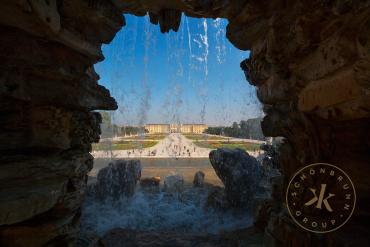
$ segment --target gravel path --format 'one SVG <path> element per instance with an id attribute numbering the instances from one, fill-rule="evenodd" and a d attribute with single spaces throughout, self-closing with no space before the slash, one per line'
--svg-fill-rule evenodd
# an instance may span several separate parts
<path id="1" fill-rule="evenodd" d="M 126 150 L 100 151 L 93 151 L 92 154 L 95 158 L 105 158 L 109 157 L 120 158 L 160 158 L 209 158 L 209 152 L 213 149 L 203 148 L 199 147 L 194 144 L 192 140 L 188 139 L 179 133 L 172 133 L 160 141 L 154 146 L 149 148 Z"/>

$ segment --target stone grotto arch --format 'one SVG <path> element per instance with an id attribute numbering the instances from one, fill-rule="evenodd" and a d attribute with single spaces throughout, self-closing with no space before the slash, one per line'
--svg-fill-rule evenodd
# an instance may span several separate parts
<path id="1" fill-rule="evenodd" d="M 123 14 L 145 15 L 149 13 L 151 23 L 160 25 L 161 32 L 177 31 L 182 13 L 193 17 L 228 18 L 227 37 L 240 50 L 251 50 L 250 58 L 240 63 L 249 82 L 257 88 L 258 97 L 264 106 L 265 117 L 262 126 L 265 136 L 285 136 L 279 157 L 284 179 L 265 208 L 260 211 L 259 229 L 270 246 L 330 246 L 346 245 L 369 237 L 362 233 L 368 231 L 370 218 L 370 156 L 370 1 L 302 0 L 234 0 L 137 0 L 1 0 L 0 5 L 0 162 L 0 246 L 73 246 L 78 237 L 80 213 L 88 171 L 92 168 L 91 143 L 99 141 L 101 116 L 93 110 L 115 110 L 118 106 L 107 90 L 99 84 L 93 65 L 104 58 L 101 51 L 101 44 L 108 44 L 125 23 Z M 288 216 L 282 195 L 290 177 L 299 167 L 316 161 L 332 163 L 348 171 L 357 189 L 358 201 L 355 213 L 347 226 L 336 232 L 325 236 L 310 234 L 297 227 Z"/>

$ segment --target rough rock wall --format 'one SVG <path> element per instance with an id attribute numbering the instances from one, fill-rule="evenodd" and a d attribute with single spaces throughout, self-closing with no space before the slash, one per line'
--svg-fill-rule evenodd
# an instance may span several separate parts
<path id="1" fill-rule="evenodd" d="M 265 4 L 250 0 L 240 15 L 231 21 L 228 27 L 227 34 L 231 42 L 241 49 L 251 49 L 251 56 L 240 64 L 249 82 L 257 87 L 257 94 L 264 107 L 266 115 L 262 123 L 262 128 L 265 135 L 274 137 L 281 136 L 286 138 L 280 150 L 280 165 L 284 174 L 283 193 L 289 179 L 300 167 L 316 162 L 326 162 L 339 166 L 347 172 L 354 182 L 358 194 L 357 208 L 349 223 L 340 231 L 319 237 L 302 231 L 292 223 L 284 207 L 279 211 L 271 214 L 265 236 L 271 239 L 270 243 L 286 246 L 290 245 L 305 246 L 316 245 L 315 239 L 328 239 L 323 245 L 343 246 L 359 243 L 368 237 L 365 233 L 369 228 L 368 222 L 370 214 L 369 204 L 370 200 L 369 166 L 370 156 L 370 113 L 370 5 L 369 1 L 272 1 L 280 4 Z M 353 232 L 358 232 L 359 238 L 351 239 Z M 350 228 L 356 224 L 356 231 Z"/>
<path id="2" fill-rule="evenodd" d="M 90 154 L 91 143 L 99 140 L 101 116 L 91 110 L 100 109 L 113 110 L 118 106 L 107 90 L 97 83 L 98 77 L 93 68 L 93 64 L 102 58 L 100 44 L 109 42 L 124 22 L 120 12 L 108 4 L 96 6 L 90 1 L 51 1 L 0 1 L 0 137 L 0 246 L 68 246 L 72 246 L 79 233 L 80 208 L 86 186 L 87 174 L 93 167 L 93 158 Z"/>
<path id="3" fill-rule="evenodd" d="M 251 51 L 251 57 L 240 64 L 250 82 L 258 88 L 258 97 L 264 105 L 266 116 L 262 125 L 265 136 L 285 136 L 286 142 L 281 148 L 280 160 L 286 183 L 290 176 L 301 166 L 317 161 L 324 161 L 335 164 L 346 170 L 354 181 L 359 196 L 358 207 L 351 222 L 358 223 L 359 232 L 369 223 L 370 183 L 366 176 L 369 172 L 369 151 L 370 25 L 369 2 L 357 0 L 349 1 L 309 1 L 213 0 L 172 1 L 154 0 L 43 0 L 2 0 L 0 12 L 0 96 L 0 160 L 0 246 L 38 246 L 46 244 L 66 246 L 67 242 L 72 244 L 79 230 L 79 211 L 84 192 L 86 174 L 92 165 L 92 158 L 89 153 L 91 142 L 98 141 L 100 116 L 90 111 L 97 109 L 116 109 L 116 104 L 107 90 L 97 84 L 98 76 L 91 66 L 104 58 L 100 48 L 103 43 L 109 43 L 116 33 L 125 23 L 121 13 L 144 15 L 148 12 L 152 23 L 160 25 L 162 33 L 178 29 L 182 12 L 195 17 L 223 17 L 229 20 L 227 31 L 228 38 L 238 48 Z M 266 237 L 271 239 L 270 244 L 299 246 L 314 244 L 315 236 L 301 231 L 290 221 L 281 205 L 267 217 Z M 352 232 L 348 226 L 340 234 L 330 235 L 332 239 L 344 238 Z M 276 194 L 275 202 L 281 202 Z"/>

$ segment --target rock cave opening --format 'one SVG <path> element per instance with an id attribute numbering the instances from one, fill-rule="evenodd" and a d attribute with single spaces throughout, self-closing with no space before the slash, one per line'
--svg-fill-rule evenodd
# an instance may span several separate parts
<path id="1" fill-rule="evenodd" d="M 88 175 L 88 195 L 82 207 L 82 231 L 87 234 L 95 233 L 102 237 L 118 228 L 124 231 L 166 231 L 208 235 L 249 228 L 253 221 L 253 211 L 261 201 L 270 197 L 269 179 L 281 175 L 276 167 L 271 165 L 272 154 L 267 155 L 259 146 L 266 142 L 260 127 L 262 112 L 254 87 L 246 83 L 244 74 L 239 65 L 240 61 L 249 56 L 249 51 L 238 51 L 226 38 L 227 19 L 190 18 L 182 14 L 176 32 L 161 33 L 162 29 L 151 24 L 152 19 L 148 16 L 140 17 L 125 15 L 126 25 L 115 37 L 109 45 L 103 46 L 104 61 L 94 66 L 100 77 L 99 83 L 109 89 L 118 106 L 118 110 L 111 112 L 101 112 L 103 119 L 100 142 L 93 145 L 94 167 Z M 221 173 L 220 158 L 210 163 L 209 155 L 216 147 L 243 148 L 239 156 L 245 160 L 234 167 L 235 172 L 245 173 L 243 162 L 253 167 L 249 172 L 253 175 L 247 179 L 248 172 L 241 176 L 249 182 L 232 178 L 231 171 Z M 137 160 L 136 169 L 124 171 L 129 164 L 118 164 L 120 159 Z M 228 181 L 227 188 L 229 193 L 225 195 L 224 183 Z M 126 176 L 133 176 L 125 182 L 122 178 Z M 233 121 L 237 128 L 228 127 Z M 211 130 L 219 133 L 207 132 L 208 124 Z M 243 154 L 245 149 L 251 156 Z M 263 159 L 266 169 L 262 167 Z"/>
<path id="2" fill-rule="evenodd" d="M 370 1 L 273 1 L 181 0 L 165 1 L 91 0 L 5 1 L 1 3 L 0 16 L 0 96 L 0 246 L 116 246 L 123 241 L 134 246 L 152 246 L 159 243 L 169 246 L 239 246 L 248 245 L 271 246 L 364 246 L 368 244 L 370 188 L 369 180 L 370 120 L 370 72 Z M 149 15 L 150 23 L 159 24 L 161 32 L 178 31 L 182 13 L 191 18 L 227 18 L 226 37 L 237 49 L 250 50 L 250 56 L 241 62 L 241 67 L 250 83 L 256 87 L 257 97 L 263 106 L 264 116 L 261 126 L 264 136 L 285 138 L 276 152 L 266 147 L 265 151 L 274 153 L 282 174 L 281 178 L 272 181 L 271 197 L 260 203 L 252 226 L 246 231 L 218 235 L 214 238 L 182 234 L 175 235 L 116 230 L 106 240 L 95 236 L 81 238 L 82 205 L 89 190 L 87 185 L 88 173 L 93 169 L 92 143 L 99 143 L 103 116 L 95 110 L 115 110 L 118 106 L 108 89 L 98 84 L 99 75 L 94 71 L 94 64 L 103 59 L 102 44 L 108 44 L 126 23 L 122 14 Z M 340 229 L 329 234 L 316 234 L 305 230 L 295 223 L 288 212 L 284 196 L 290 179 L 301 167 L 318 162 L 334 164 L 347 173 L 356 188 L 357 199 L 351 219 Z M 240 153 L 219 151 L 211 154 L 211 161 L 218 165 L 223 159 L 238 164 L 251 158 Z M 104 174 L 110 178 L 113 169 L 120 173 L 120 168 L 138 175 L 136 162 L 118 162 L 109 167 Z M 129 185 L 123 192 L 117 187 L 109 193 L 132 193 Z M 164 128 L 177 133 L 182 126 L 171 125 Z M 125 183 L 132 183 L 132 177 L 121 176 Z M 203 176 L 200 172 L 195 176 L 197 185 Z M 174 176 L 168 183 L 174 185 L 178 179 Z M 158 183 L 155 177 L 146 183 Z"/>

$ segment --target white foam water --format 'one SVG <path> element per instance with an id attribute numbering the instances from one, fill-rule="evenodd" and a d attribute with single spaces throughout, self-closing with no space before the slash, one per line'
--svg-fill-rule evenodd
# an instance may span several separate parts
<path id="1" fill-rule="evenodd" d="M 93 231 L 102 236 L 108 231 L 115 228 L 126 228 L 138 230 L 172 231 L 188 233 L 206 234 L 209 233 L 216 234 L 225 231 L 229 231 L 247 227 L 252 224 L 252 219 L 249 213 L 245 211 L 223 211 L 211 209 L 206 207 L 207 193 L 206 189 L 194 188 L 190 188 L 180 193 L 173 194 L 162 192 L 144 192 L 139 189 L 132 198 L 123 198 L 117 202 L 105 201 L 107 202 L 100 202 L 90 199 L 86 200 L 83 207 L 82 216 L 82 226 L 89 231 Z"/>

